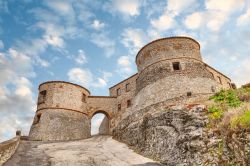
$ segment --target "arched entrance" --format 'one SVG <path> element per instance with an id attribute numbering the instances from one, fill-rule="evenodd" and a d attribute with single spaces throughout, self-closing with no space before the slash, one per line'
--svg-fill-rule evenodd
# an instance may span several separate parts
<path id="1" fill-rule="evenodd" d="M 110 133 L 110 118 L 108 114 L 104 111 L 96 111 L 91 117 L 91 136 L 96 135 L 109 135 Z"/>

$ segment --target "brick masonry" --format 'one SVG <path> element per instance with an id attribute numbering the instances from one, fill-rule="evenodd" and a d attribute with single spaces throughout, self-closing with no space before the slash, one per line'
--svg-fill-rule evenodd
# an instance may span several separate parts
<path id="1" fill-rule="evenodd" d="M 85 88 L 72 83 L 60 81 L 52 81 L 43 83 L 39 87 L 39 93 L 37 110 L 29 136 L 29 140 L 67 140 L 82 139 L 90 137 L 90 122 L 92 117 L 97 113 L 104 113 L 106 117 L 100 128 L 101 133 L 112 133 L 112 130 L 127 113 L 137 111 L 164 101 L 169 104 L 183 103 L 186 104 L 207 98 L 221 89 L 226 89 L 231 88 L 231 80 L 223 74 L 203 62 L 200 52 L 200 46 L 198 42 L 191 38 L 185 37 L 173 37 L 156 40 L 144 46 L 138 53 L 136 57 L 136 61 L 138 72 L 132 76 L 109 88 L 110 96 L 91 96 L 90 92 Z"/>

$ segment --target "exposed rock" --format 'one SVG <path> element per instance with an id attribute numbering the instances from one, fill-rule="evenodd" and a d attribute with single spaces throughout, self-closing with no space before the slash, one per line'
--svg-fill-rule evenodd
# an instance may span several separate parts
<path id="1" fill-rule="evenodd" d="M 169 166 L 199 165 L 209 165 L 238 164 L 243 165 L 248 163 L 244 160 L 249 152 L 249 148 L 243 148 L 243 151 L 235 153 L 236 157 L 233 155 L 235 149 L 243 144 L 239 143 L 231 143 L 232 147 L 228 147 L 227 142 L 223 141 L 220 136 L 214 133 L 207 128 L 208 121 L 205 106 L 201 105 L 185 106 L 180 106 L 164 107 L 163 104 L 158 104 L 136 112 L 133 114 L 128 116 L 124 119 L 121 122 L 113 131 L 114 138 L 129 145 L 136 151 L 145 156 L 158 160 L 162 163 Z M 249 134 L 243 137 L 249 143 Z M 140 119 L 138 115 L 141 115 Z"/>

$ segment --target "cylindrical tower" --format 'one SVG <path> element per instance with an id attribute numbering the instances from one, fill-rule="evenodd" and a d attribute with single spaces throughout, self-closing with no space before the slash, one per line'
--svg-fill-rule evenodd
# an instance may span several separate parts
<path id="1" fill-rule="evenodd" d="M 185 37 L 170 37 L 156 40 L 144 46 L 138 53 L 136 57 L 136 62 L 138 70 L 138 77 L 136 83 L 136 96 L 134 100 L 134 104 L 138 107 L 138 109 L 163 101 L 168 100 L 173 100 L 176 98 L 185 98 L 197 96 L 202 95 L 206 95 L 214 93 L 216 85 L 217 85 L 211 73 L 207 70 L 205 65 L 202 61 L 202 58 L 200 54 L 200 46 L 198 42 L 191 38 Z"/>
<path id="2" fill-rule="evenodd" d="M 29 140 L 66 140 L 81 139 L 90 137 L 90 123 L 87 114 L 86 109 L 87 105 L 86 101 L 90 93 L 87 89 L 78 85 L 72 83 L 60 81 L 52 81 L 43 83 L 39 87 L 39 94 L 38 98 L 37 109 L 29 135 Z"/>

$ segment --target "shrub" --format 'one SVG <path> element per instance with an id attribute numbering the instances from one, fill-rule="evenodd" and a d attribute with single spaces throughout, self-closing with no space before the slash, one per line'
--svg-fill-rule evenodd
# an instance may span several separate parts
<path id="1" fill-rule="evenodd" d="M 250 126 L 250 110 L 246 110 L 243 114 L 232 118 L 230 123 L 230 127 L 233 129 L 238 128 L 249 128 Z"/>
<path id="2" fill-rule="evenodd" d="M 223 114 L 223 110 L 220 108 L 216 106 L 212 106 L 208 108 L 208 112 L 210 113 L 209 118 L 213 120 L 216 120 L 222 118 Z"/>

